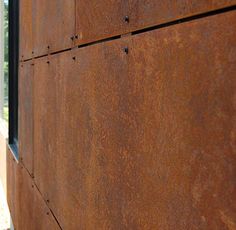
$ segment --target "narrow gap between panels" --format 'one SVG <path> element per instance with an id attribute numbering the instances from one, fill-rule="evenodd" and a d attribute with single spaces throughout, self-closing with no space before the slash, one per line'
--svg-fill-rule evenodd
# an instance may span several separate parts
<path id="1" fill-rule="evenodd" d="M 33 180 L 34 174 L 33 173 L 31 174 L 30 172 L 26 167 L 23 161 L 23 159 L 24 158 L 20 157 L 20 162 L 19 160 L 20 163 L 26 171 L 30 176 Z"/>
<path id="2" fill-rule="evenodd" d="M 62 230 L 63 230 L 60 224 L 59 223 L 59 222 L 53 212 L 51 208 L 47 205 L 47 201 L 44 200 L 43 196 L 38 187 L 34 181 L 33 179 L 34 185 L 40 194 L 43 200 L 50 211 L 56 222 L 60 228 Z"/>
<path id="3" fill-rule="evenodd" d="M 99 40 L 83 44 L 79 45 L 78 44 L 78 48 L 81 48 L 97 44 L 110 41 L 115 40 L 121 38 L 121 35 L 116 35 L 118 36 L 115 36 Z"/>
<path id="4" fill-rule="evenodd" d="M 68 48 L 66 49 L 62 49 L 64 50 L 57 51 L 50 53 L 38 56 L 32 58 L 26 59 L 20 62 L 26 62 L 32 60 L 41 58 L 49 56 L 51 56 L 61 53 L 68 51 L 69 51 L 73 48 Z"/>
<path id="5" fill-rule="evenodd" d="M 72 48 L 68 48 L 63 50 L 53 52 L 48 55 L 53 55 L 57 54 L 68 51 L 72 50 L 73 46 Z"/>
<path id="6" fill-rule="evenodd" d="M 43 54 L 45 55 L 41 55 L 36 57 L 31 58 L 31 60 L 34 59 L 42 58 L 43 57 L 48 56 L 48 54 Z"/>
<path id="7" fill-rule="evenodd" d="M 38 57 L 33 57 L 28 59 L 22 60 L 19 62 L 22 63 L 27 62 L 32 60 L 41 58 L 49 55 L 47 54 L 43 54 L 45 55 L 36 56 Z"/>
<path id="8" fill-rule="evenodd" d="M 208 12 L 195 15 L 184 18 L 179 19 L 169 22 L 157 25 L 142 29 L 135 31 L 132 32 L 132 35 L 140 34 L 146 32 L 162 28 L 172 26 L 174 25 L 183 23 L 192 21 L 198 19 L 199 19 L 224 13 L 235 10 L 236 9 L 236 5 L 216 10 L 210 11 Z"/>
<path id="9" fill-rule="evenodd" d="M 224 13 L 231 11 L 236 10 L 236 5 L 234 5 L 229 7 L 228 7 L 211 11 L 205 13 L 201 13 L 193 16 L 191 16 L 184 18 L 179 19 L 169 22 L 157 25 L 142 29 L 131 32 L 128 34 L 134 35 L 143 33 L 154 30 L 179 24 L 192 21 L 198 19 L 199 19 Z M 114 40 L 116 40 L 122 38 L 124 34 L 120 34 L 115 36 L 103 39 L 98 40 L 96 41 L 90 42 L 76 46 L 62 50 L 43 55 L 28 59 L 22 61 L 25 62 L 34 59 L 38 59 L 44 57 L 52 55 L 52 56 L 58 54 L 68 51 L 69 51 L 77 47 L 77 48 L 81 48 L 86 47 L 97 44 L 107 42 Z"/>
<path id="10" fill-rule="evenodd" d="M 44 198 L 41 192 L 36 184 L 34 180 L 34 178 L 32 178 L 32 176 L 25 166 L 24 163 L 23 165 L 21 161 L 19 166 L 23 168 L 29 175 L 32 181 L 33 186 L 37 189 L 43 201 L 46 205 L 47 207 L 50 211 L 53 217 L 61 230 L 63 230 L 60 224 L 59 223 L 59 222 L 51 209 L 47 204 L 47 202 Z"/>
<path id="11" fill-rule="evenodd" d="M 21 62 L 26 62 L 32 60 L 34 58 L 30 58 L 22 60 L 19 62 L 23 63 Z"/>

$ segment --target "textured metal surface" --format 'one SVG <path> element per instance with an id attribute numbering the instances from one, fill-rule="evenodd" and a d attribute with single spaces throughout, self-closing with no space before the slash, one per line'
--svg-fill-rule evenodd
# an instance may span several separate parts
<path id="1" fill-rule="evenodd" d="M 114 0 L 94 1 L 76 0 L 76 32 L 79 36 L 75 43 L 80 44 L 90 42 L 102 39 L 109 37 L 127 32 L 129 30 L 129 26 L 127 22 L 125 22 L 125 16 L 129 14 L 129 1 L 125 0 Z"/>
<path id="2" fill-rule="evenodd" d="M 97 159 L 100 154 L 103 159 L 99 142 L 103 134 L 99 124 L 100 120 L 95 121 L 98 115 L 113 105 L 111 100 L 105 100 L 100 109 L 96 101 L 104 99 L 103 90 L 116 93 L 115 88 L 118 85 L 112 85 L 113 81 L 119 81 L 120 74 L 125 75 L 124 68 L 127 58 L 119 42 L 117 47 L 112 45 L 108 47 L 97 46 L 58 55 L 50 58 L 50 62 L 48 65 L 46 57 L 36 61 L 35 66 L 35 79 L 38 79 L 35 85 L 35 112 L 34 116 L 35 126 L 35 179 L 37 184 L 45 199 L 49 200 L 48 205 L 53 211 L 63 229 L 75 229 L 79 226 L 86 229 L 94 228 L 97 223 L 97 229 L 103 229 L 107 227 L 106 221 L 110 221 L 106 213 L 109 208 L 109 203 L 101 204 L 104 195 L 104 185 L 101 176 L 104 167 L 98 165 Z M 112 161 L 116 159 L 116 152 L 112 152 L 110 148 L 105 154 L 111 154 L 110 159 Z M 101 201 L 97 201 L 97 205 L 101 205 L 101 212 L 98 216 L 95 199 L 100 199 L 96 196 L 101 196 Z M 114 69 L 105 67 L 110 65 L 114 65 Z M 98 187 L 94 186 L 98 178 Z M 111 121 L 115 118 L 109 119 L 106 115 L 105 118 Z M 77 57 L 73 61 L 73 55 Z M 113 212 L 119 212 L 118 209 Z M 100 217 L 102 222 L 99 221 Z"/>
<path id="3" fill-rule="evenodd" d="M 20 159 L 31 174 L 33 174 L 33 62 L 31 61 L 19 64 L 19 98 L 19 155 Z"/>
<path id="4" fill-rule="evenodd" d="M 18 213 L 19 196 L 20 195 L 16 192 L 19 191 L 19 166 L 14 157 L 13 158 L 13 154 L 10 149 L 8 145 L 7 147 L 7 152 L 6 156 L 7 164 L 7 201 L 12 220 L 14 224 L 15 229 L 19 229 L 18 226 L 18 220 L 20 217 L 20 215 Z"/>
<path id="5" fill-rule="evenodd" d="M 7 193 L 8 203 L 15 229 L 20 230 L 24 230 L 29 229 L 33 230 L 52 229 L 59 230 L 60 228 L 54 218 L 38 190 L 37 190 L 32 179 L 21 163 L 17 163 L 13 157 L 10 149 L 8 147 L 7 162 L 7 174 L 8 172 L 7 180 L 8 178 L 7 185 L 8 186 Z"/>
<path id="6" fill-rule="evenodd" d="M 19 6 L 20 4 L 20 19 L 19 17 L 20 22 L 19 23 L 20 27 L 20 31 L 19 42 L 20 42 L 19 46 L 20 52 L 19 56 L 20 60 L 25 60 L 31 58 L 32 58 L 33 54 L 32 55 L 33 47 L 33 34 L 32 29 L 33 31 L 32 23 L 33 25 L 32 16 L 32 0 L 21 0 Z"/>
<path id="7" fill-rule="evenodd" d="M 92 1 L 76 0 L 76 32 L 79 38 L 75 40 L 76 44 L 81 44 L 103 39 L 137 30 L 143 29 L 152 26 L 158 25 L 186 17 L 222 8 L 231 6 L 236 4 L 236 0 L 224 0 L 220 1 L 216 0 L 191 0 L 193 1 L 185 0 L 176 1 L 168 0 L 167 1 L 161 0 L 158 1 L 154 0 L 122 0 L 116 1 L 112 0 L 98 1 Z"/>
<path id="8" fill-rule="evenodd" d="M 228 229 L 234 229 L 236 220 L 235 183 L 236 174 L 235 137 L 235 115 L 236 30 L 236 12 L 230 12 L 142 34 L 84 48 L 51 57 L 48 64 L 46 58 L 36 60 L 35 67 L 35 111 L 34 115 L 35 161 L 35 180 L 48 204 L 53 211 L 63 229 L 75 229 L 79 226 L 83 229 Z M 128 52 L 124 52 L 124 47 L 128 47 Z"/>
<path id="9" fill-rule="evenodd" d="M 176 1 L 170 0 L 130 0 L 130 30 L 135 30 L 144 28 L 164 23 L 191 16 L 219 9 L 226 7 L 232 6 L 236 4 L 236 0 L 221 0 L 223 1 L 215 0 L 180 0 Z"/>
<path id="10" fill-rule="evenodd" d="M 58 230 L 60 229 L 53 216 L 50 211 L 45 202 L 42 198 L 39 192 L 35 186 L 32 180 L 32 179 L 27 172 L 23 167 L 20 167 L 20 174 L 22 174 L 17 177 L 21 176 L 21 183 L 18 191 L 19 195 L 19 207 L 18 212 L 20 213 L 18 221 L 19 221 L 18 225 L 18 229 L 21 230 L 30 229 L 35 230 L 50 229 L 54 230 Z"/>
<path id="11" fill-rule="evenodd" d="M 235 183 L 236 173 L 235 136 L 236 130 L 235 121 L 236 115 L 235 104 L 236 80 L 235 76 L 236 68 L 236 12 L 222 14 L 182 24 L 140 35 L 131 39 L 129 48 L 130 62 L 130 71 L 128 81 L 132 87 L 128 90 L 133 94 L 129 102 L 125 102 L 128 108 L 132 108 L 129 114 L 134 131 L 131 140 L 135 143 L 129 151 L 129 161 L 133 167 L 128 167 L 135 176 L 131 177 L 131 173 L 125 174 L 123 178 L 129 178 L 130 192 L 135 195 L 124 208 L 128 211 L 127 219 L 133 224 L 151 229 L 235 229 L 236 225 L 236 191 Z"/>
<path id="12" fill-rule="evenodd" d="M 33 25 L 34 47 L 34 55 L 38 56 L 57 51 L 63 50 L 69 48 L 73 46 L 73 42 L 71 38 L 75 33 L 75 0 L 49 0 L 34 0 L 33 3 Z"/>
<path id="13" fill-rule="evenodd" d="M 128 0 L 130 1 L 120 0 L 116 1 L 112 0 L 99 1 L 69 0 L 50 1 L 44 0 L 22 0 L 20 3 L 20 58 L 25 60 L 35 56 L 37 57 L 45 54 L 64 50 L 70 48 L 76 44 L 83 44 L 138 30 L 168 22 L 182 18 L 222 8 L 231 6 L 236 4 L 236 0 L 224 0 L 220 1 L 214 0 L 210 1 L 202 0 L 192 0 L 194 1 L 183 0 L 174 2 L 170 0 L 166 1 L 144 0 L 145 1 L 135 0 Z"/>

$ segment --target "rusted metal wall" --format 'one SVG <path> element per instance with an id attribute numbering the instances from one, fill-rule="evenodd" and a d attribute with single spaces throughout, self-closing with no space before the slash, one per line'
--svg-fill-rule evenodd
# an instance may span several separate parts
<path id="1" fill-rule="evenodd" d="M 78 39 L 76 39 L 76 44 L 82 44 L 118 35 L 123 34 L 168 22 L 202 13 L 208 12 L 212 10 L 216 10 L 223 7 L 235 5 L 236 1 L 234 0 L 224 0 L 220 1 L 216 0 L 180 0 L 176 1 L 170 0 L 110 0 L 96 1 L 76 0 L 76 32 L 78 35 Z"/>
<path id="2" fill-rule="evenodd" d="M 19 128 L 19 149 L 21 161 L 24 161 L 24 166 L 28 169 L 29 173 L 33 176 L 33 153 L 32 155 L 34 145 L 33 134 L 33 79 L 34 75 L 33 70 L 33 61 L 31 60 L 29 61 L 20 63 L 19 72 Z"/>
<path id="3" fill-rule="evenodd" d="M 103 1 L 99 2 L 77 0 L 69 1 L 53 1 L 43 4 L 38 1 L 32 2 L 32 15 L 38 20 L 33 22 L 33 59 L 22 61 L 19 68 L 20 114 L 19 152 L 20 162 L 15 162 L 9 152 L 8 156 L 8 200 L 14 223 L 18 229 L 184 229 L 236 229 L 236 192 L 235 185 L 236 173 L 235 138 L 236 128 L 235 124 L 236 20 L 235 1 Z M 172 21 L 198 15 L 178 23 Z M 62 27 L 46 32 L 59 23 Z M 45 37 L 37 37 L 45 31 Z M 24 207 L 24 211 L 20 212 L 18 207 Z M 109 41 L 101 39 L 115 37 Z M 35 210 L 39 210 L 39 215 L 35 215 Z M 172 20 L 171 24 L 161 25 Z"/>
<path id="4" fill-rule="evenodd" d="M 184 0 L 174 1 L 170 0 L 166 1 L 162 0 L 105 0 L 101 1 L 73 0 L 20 0 L 21 11 L 20 18 L 21 27 L 20 42 L 20 60 L 26 60 L 35 57 L 41 56 L 75 47 L 81 45 L 109 38 L 126 34 L 135 31 L 192 16 L 221 9 L 226 7 L 230 7 L 236 5 L 236 0 Z"/>
<path id="5" fill-rule="evenodd" d="M 7 190 L 8 202 L 12 219 L 14 224 L 14 229 L 20 229 L 24 230 L 31 229 L 40 230 L 45 229 L 59 230 L 60 228 L 57 223 L 52 213 L 49 208 L 48 208 L 32 178 L 28 173 L 28 172 L 21 162 L 18 162 L 13 156 L 10 149 L 8 148 L 7 162 L 8 172 L 7 182 L 8 188 Z"/>
<path id="6" fill-rule="evenodd" d="M 22 60 L 26 60 L 32 58 L 33 52 L 33 22 L 32 18 L 33 14 L 32 7 L 32 0 L 21 0 L 19 5 L 20 7 L 20 23 L 19 21 L 20 26 L 19 43 L 20 41 L 19 54 L 19 59 Z"/>

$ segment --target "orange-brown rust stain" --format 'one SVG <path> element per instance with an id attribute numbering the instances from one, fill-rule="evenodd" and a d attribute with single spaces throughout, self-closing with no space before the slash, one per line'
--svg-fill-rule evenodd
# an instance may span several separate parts
<path id="1" fill-rule="evenodd" d="M 33 145 L 34 147 L 33 138 L 33 75 L 33 61 L 29 61 L 27 62 L 23 62 L 19 64 L 19 155 L 20 159 L 23 163 L 31 175 L 33 175 Z"/>
<path id="2" fill-rule="evenodd" d="M 82 48 L 50 57 L 41 59 L 35 60 L 35 111 L 34 115 L 35 161 L 35 180 L 45 199 L 49 200 L 48 205 L 53 211 L 63 229 L 103 229 L 230 229 L 236 222 L 235 182 L 236 172 L 235 166 L 236 158 L 234 147 L 235 141 L 235 82 L 236 12 L 227 13 L 165 28 L 130 37 Z M 128 55 L 123 51 L 128 46 Z"/>

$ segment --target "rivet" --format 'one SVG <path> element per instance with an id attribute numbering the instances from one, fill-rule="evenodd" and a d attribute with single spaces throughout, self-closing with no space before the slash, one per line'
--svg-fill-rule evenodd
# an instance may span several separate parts
<path id="1" fill-rule="evenodd" d="M 127 46 L 126 48 L 125 46 L 124 51 L 127 55 L 129 51 Z"/>
<path id="2" fill-rule="evenodd" d="M 48 215 L 49 215 L 49 212 L 45 213 Z"/>
<path id="3" fill-rule="evenodd" d="M 46 202 L 49 203 L 49 200 L 47 198 Z"/>
<path id="4" fill-rule="evenodd" d="M 47 61 L 47 64 L 51 63 L 49 62 L 51 61 Z"/>
<path id="5" fill-rule="evenodd" d="M 74 40 L 74 36 L 72 36 L 71 38 L 72 42 Z"/>
<path id="6" fill-rule="evenodd" d="M 125 22 L 128 23 L 129 23 L 129 16 L 126 15 L 124 18 Z"/>
<path id="7" fill-rule="evenodd" d="M 71 58 L 74 60 L 77 58 L 75 57 Z"/>
<path id="8" fill-rule="evenodd" d="M 46 47 L 49 49 L 50 49 L 50 46 Z"/>
<path id="9" fill-rule="evenodd" d="M 34 54 L 34 51 L 32 51 L 32 54 Z"/>
<path id="10" fill-rule="evenodd" d="M 78 35 L 75 35 L 75 38 L 78 39 Z"/>

